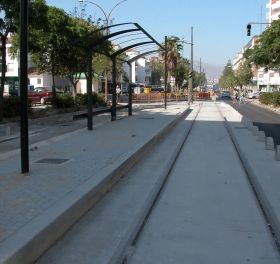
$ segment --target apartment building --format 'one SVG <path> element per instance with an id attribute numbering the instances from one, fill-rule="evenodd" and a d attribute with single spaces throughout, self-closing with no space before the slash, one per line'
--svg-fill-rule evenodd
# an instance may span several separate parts
<path id="1" fill-rule="evenodd" d="M 270 70 L 266 73 L 263 68 L 258 68 L 255 66 L 253 66 L 253 78 L 252 83 L 248 86 L 255 91 L 264 91 L 268 92 L 275 91 L 280 91 L 280 75 L 279 71 Z M 268 10 L 266 14 L 266 18 L 269 23 L 279 19 L 280 11 L 280 0 L 268 0 L 270 1 L 265 5 Z M 245 46 L 241 48 L 241 52 L 239 52 L 233 60 L 233 68 L 234 70 L 238 69 L 238 64 L 242 61 L 245 50 L 252 48 L 257 44 L 258 36 L 253 36 L 250 40 Z"/>
<path id="2" fill-rule="evenodd" d="M 275 20 L 277 20 L 279 15 L 280 15 L 280 0 L 268 0 L 270 1 L 266 3 L 266 7 L 268 10 L 268 12 L 266 14 L 266 18 L 268 21 L 270 23 Z"/>
<path id="3" fill-rule="evenodd" d="M 131 82 L 136 83 L 140 83 L 149 84 L 151 76 L 151 63 L 150 59 L 146 58 L 143 56 L 136 60 L 131 63 Z M 129 60 L 139 55 L 141 53 L 135 49 L 132 48 L 126 51 L 126 60 Z M 126 72 L 127 76 L 130 76 L 130 67 L 127 63 L 123 63 L 123 70 Z"/>

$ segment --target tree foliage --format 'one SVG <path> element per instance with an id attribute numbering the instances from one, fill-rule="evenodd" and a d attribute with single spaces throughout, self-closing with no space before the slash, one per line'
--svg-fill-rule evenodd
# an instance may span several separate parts
<path id="1" fill-rule="evenodd" d="M 235 86 L 236 80 L 232 67 L 232 66 L 230 59 L 224 68 L 222 73 L 219 79 L 219 87 L 224 88 L 231 88 Z"/>
<path id="2" fill-rule="evenodd" d="M 186 59 L 182 58 L 177 64 L 175 68 L 173 69 L 172 74 L 175 78 L 175 82 L 177 87 L 179 87 L 183 86 L 184 81 L 185 82 L 185 86 L 189 85 L 188 84 L 189 74 L 190 67 L 189 66 L 189 61 Z"/>
<path id="3" fill-rule="evenodd" d="M 248 59 L 252 63 L 253 63 L 259 67 L 263 67 L 266 72 L 270 69 L 275 69 L 280 70 L 280 20 L 276 20 L 272 22 L 271 26 L 266 29 L 260 36 L 257 42 L 257 45 L 252 48 L 254 49 L 249 49 L 245 51 L 244 57 Z"/>
<path id="4" fill-rule="evenodd" d="M 151 63 L 151 81 L 152 85 L 161 85 L 161 80 L 160 80 L 164 75 L 164 68 L 161 62 L 160 62 L 156 60 L 152 60 Z"/>
<path id="5" fill-rule="evenodd" d="M 236 72 L 235 73 L 235 84 L 239 86 L 241 86 L 240 87 L 242 91 L 242 86 L 250 84 L 253 77 L 253 74 L 252 67 L 249 61 L 248 60 L 244 60 L 244 61 L 240 63 L 238 68 Z"/>
<path id="6" fill-rule="evenodd" d="M 175 41 L 171 40 L 171 39 L 169 36 L 167 39 L 167 82 L 170 83 L 171 75 L 172 70 L 175 68 L 177 64 L 180 59 L 180 55 L 179 51 L 182 50 L 182 45 Z M 165 65 L 165 50 L 161 50 L 160 48 L 159 53 L 162 60 L 163 65 Z M 160 44 L 164 47 L 165 45 L 165 43 Z"/>

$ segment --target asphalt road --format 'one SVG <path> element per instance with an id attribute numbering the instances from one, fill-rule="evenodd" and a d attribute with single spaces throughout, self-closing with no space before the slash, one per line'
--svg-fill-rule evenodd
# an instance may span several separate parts
<path id="1" fill-rule="evenodd" d="M 258 126 L 260 131 L 264 131 L 266 136 L 268 137 L 272 137 L 274 140 L 274 144 L 276 145 L 280 145 L 280 115 L 270 111 L 254 105 L 249 102 L 248 102 L 244 105 L 245 104 L 238 105 L 240 104 L 233 104 L 231 99 L 223 98 L 222 100 L 226 103 L 230 104 L 230 105 L 238 111 L 244 116 L 250 120 L 252 121 L 255 126 Z"/>

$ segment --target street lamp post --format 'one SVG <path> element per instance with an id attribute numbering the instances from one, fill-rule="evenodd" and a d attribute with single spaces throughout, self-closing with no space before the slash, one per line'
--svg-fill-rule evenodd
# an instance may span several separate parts
<path id="1" fill-rule="evenodd" d="M 193 103 L 193 98 L 192 94 L 193 88 L 193 44 L 194 46 L 193 41 L 193 27 L 191 27 L 191 43 L 185 42 L 184 40 L 180 41 L 181 40 L 177 37 L 172 37 L 178 41 L 186 44 L 190 44 L 191 46 L 191 54 L 190 58 L 191 62 L 190 69 L 191 75 L 189 79 L 189 83 L 188 100 L 188 104 Z"/>
<path id="2" fill-rule="evenodd" d="M 108 26 L 109 22 L 109 19 L 112 12 L 117 6 L 126 1 L 128 1 L 129 0 L 124 0 L 116 4 L 110 11 L 108 15 L 106 15 L 105 11 L 97 4 L 93 2 L 85 0 L 77 0 L 80 2 L 85 2 L 90 3 L 98 7 L 103 13 L 105 17 L 106 23 L 106 27 L 109 27 Z M 108 85 L 108 76 L 107 71 L 106 69 L 105 78 L 105 99 L 107 102 Z M 108 35 L 109 31 L 109 29 L 107 28 L 106 31 L 106 35 Z M 115 88 L 116 87 L 112 88 L 115 89 Z"/>

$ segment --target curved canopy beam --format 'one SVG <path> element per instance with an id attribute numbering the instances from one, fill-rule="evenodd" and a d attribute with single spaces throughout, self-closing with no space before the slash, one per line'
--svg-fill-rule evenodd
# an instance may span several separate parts
<path id="1" fill-rule="evenodd" d="M 90 50 L 95 46 L 102 43 L 103 42 L 111 38 L 112 37 L 119 35 L 124 34 L 129 32 L 140 31 L 140 29 L 129 29 L 127 30 L 120 31 L 113 33 L 112 33 L 108 35 L 104 36 L 93 42 L 85 48 L 87 49 L 85 50 Z"/>
<path id="2" fill-rule="evenodd" d="M 128 50 L 134 47 L 143 45 L 148 44 L 154 43 L 152 42 L 154 41 L 149 41 L 147 42 L 142 42 L 131 45 L 121 49 L 110 55 L 110 57 L 115 57 L 127 50 Z"/>

